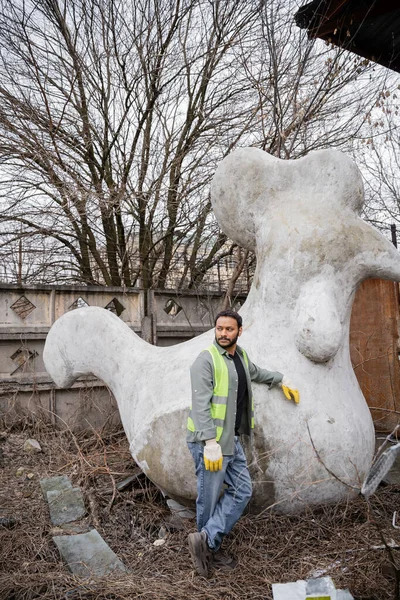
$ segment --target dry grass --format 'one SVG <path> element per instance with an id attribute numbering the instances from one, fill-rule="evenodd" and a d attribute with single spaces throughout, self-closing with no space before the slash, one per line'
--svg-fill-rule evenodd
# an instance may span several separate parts
<path id="1" fill-rule="evenodd" d="M 393 511 L 399 510 L 400 488 L 381 487 L 369 506 L 360 498 L 350 503 L 314 509 L 298 516 L 280 516 L 267 511 L 261 516 L 248 515 L 243 517 L 225 543 L 226 550 L 240 557 L 240 566 L 231 573 L 215 572 L 208 581 L 194 574 L 188 554 L 186 540 L 187 534 L 195 529 L 194 520 L 185 521 L 183 530 L 169 529 L 168 520 L 170 513 L 161 495 L 144 476 L 139 475 L 133 487 L 123 492 L 116 491 L 116 483 L 136 470 L 123 432 L 115 431 L 100 435 L 94 432 L 73 436 L 68 432 L 56 432 L 43 425 L 35 428 L 16 429 L 3 433 L 0 442 L 3 463 L 0 472 L 0 516 L 13 516 L 17 524 L 11 529 L 0 527 L 0 600 L 61 599 L 126 599 L 199 600 L 205 598 L 231 600 L 272 599 L 271 583 L 307 578 L 323 570 L 333 577 L 337 587 L 348 587 L 356 599 L 393 600 L 395 586 L 387 550 L 372 548 L 383 544 L 374 520 L 382 530 L 386 540 L 400 544 L 400 531 L 392 526 Z M 39 484 L 39 478 L 67 473 L 84 492 L 90 521 L 130 570 L 129 574 L 116 573 L 106 578 L 83 582 L 72 576 L 61 560 L 52 539 L 52 527 Z M 40 440 L 44 452 L 32 456 L 24 453 L 22 447 L 28 436 Z M 153 545 L 163 525 L 167 528 L 166 544 L 157 548 Z M 32 480 L 14 475 L 21 465 L 34 475 Z M 394 557 L 399 566 L 400 552 L 394 549 Z"/>

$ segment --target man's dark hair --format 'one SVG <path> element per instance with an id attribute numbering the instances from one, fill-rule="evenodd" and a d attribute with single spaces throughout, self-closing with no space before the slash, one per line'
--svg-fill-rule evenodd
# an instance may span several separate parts
<path id="1" fill-rule="evenodd" d="M 228 317 L 232 318 L 236 320 L 238 325 L 238 328 L 242 327 L 242 317 L 235 311 L 228 309 L 226 310 L 220 311 L 216 316 L 214 322 L 214 326 L 216 326 L 216 324 L 217 320 L 221 317 Z"/>

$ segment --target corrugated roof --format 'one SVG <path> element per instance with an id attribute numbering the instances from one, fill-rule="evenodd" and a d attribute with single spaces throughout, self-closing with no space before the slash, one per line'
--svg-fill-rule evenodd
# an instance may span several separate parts
<path id="1" fill-rule="evenodd" d="M 295 21 L 298 26 L 307 30 L 310 37 L 323 39 L 394 70 L 400 73 L 400 11 L 399 0 L 316 0 L 302 6 L 295 15 Z"/>

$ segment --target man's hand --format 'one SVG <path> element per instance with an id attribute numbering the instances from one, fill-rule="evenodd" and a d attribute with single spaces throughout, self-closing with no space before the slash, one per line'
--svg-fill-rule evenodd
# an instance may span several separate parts
<path id="1" fill-rule="evenodd" d="M 210 440 L 206 440 L 204 450 L 204 461 L 206 470 L 214 471 L 218 471 L 222 469 L 223 458 L 222 453 L 221 447 L 215 438 Z"/>
<path id="2" fill-rule="evenodd" d="M 300 396 L 299 392 L 292 384 L 287 378 L 285 375 L 281 383 L 281 386 L 285 396 L 287 400 L 293 400 L 297 405 L 300 401 Z"/>

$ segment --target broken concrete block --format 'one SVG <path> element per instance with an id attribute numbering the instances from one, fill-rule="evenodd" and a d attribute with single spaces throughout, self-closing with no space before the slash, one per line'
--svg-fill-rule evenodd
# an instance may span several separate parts
<path id="1" fill-rule="evenodd" d="M 81 577 L 103 576 L 108 574 L 115 570 L 128 571 L 122 562 L 106 543 L 95 528 L 91 532 L 69 536 L 54 536 L 53 540 L 72 573 Z"/>
<path id="2" fill-rule="evenodd" d="M 158 538 L 161 539 L 165 538 L 167 535 L 167 529 L 163 526 L 162 525 L 158 533 Z"/>
<path id="3" fill-rule="evenodd" d="M 47 498 L 49 506 L 51 522 L 55 525 L 60 525 L 81 519 L 86 514 L 86 510 L 83 497 L 80 488 L 71 488 L 63 491 L 53 490 L 49 490 L 47 493 Z"/>
<path id="4" fill-rule="evenodd" d="M 41 447 L 38 441 L 32 438 L 25 440 L 25 442 L 23 448 L 25 452 L 32 453 L 38 453 L 42 451 Z"/>
<path id="5" fill-rule="evenodd" d="M 122 491 L 124 490 L 132 483 L 138 478 L 138 474 L 142 472 L 139 470 L 137 471 L 139 472 L 129 476 L 116 484 L 116 487 L 118 491 Z"/>
<path id="6" fill-rule="evenodd" d="M 49 478 L 44 478 L 40 480 L 40 485 L 44 496 L 47 500 L 47 491 L 57 491 L 61 492 L 72 488 L 72 484 L 70 480 L 65 474 L 61 476 L 57 476 Z"/>
<path id="7" fill-rule="evenodd" d="M 179 504 L 179 503 L 172 499 L 168 499 L 167 504 L 173 514 L 175 514 L 181 518 L 187 518 L 187 519 L 196 517 L 196 513 L 190 509 L 189 509 L 183 505 Z"/>
<path id="8" fill-rule="evenodd" d="M 165 544 L 166 540 L 164 539 L 158 539 L 154 541 L 153 545 L 156 546 L 160 546 Z"/>
<path id="9" fill-rule="evenodd" d="M 3 527 L 9 529 L 13 528 L 17 523 L 17 519 L 13 517 L 0 516 L 0 527 Z"/>
<path id="10" fill-rule="evenodd" d="M 399 485 L 400 483 L 400 451 L 398 451 L 392 467 L 383 479 L 384 482 L 388 484 L 395 485 Z"/>

